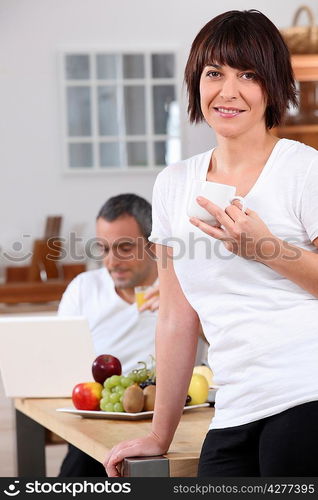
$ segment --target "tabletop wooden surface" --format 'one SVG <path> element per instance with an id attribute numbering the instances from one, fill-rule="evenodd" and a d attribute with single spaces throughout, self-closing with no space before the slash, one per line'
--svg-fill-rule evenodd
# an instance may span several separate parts
<path id="1" fill-rule="evenodd" d="M 15 399 L 15 407 L 23 413 L 96 459 L 102 462 L 108 450 L 121 441 L 140 437 L 148 433 L 151 426 L 151 419 L 129 421 L 105 419 L 91 419 L 56 411 L 57 408 L 73 407 L 71 399 L 63 399 L 53 398 L 51 399 Z M 168 453 L 164 456 L 169 459 L 170 471 L 170 477 L 188 477 L 195 476 L 201 447 L 215 410 L 209 407 L 187 410 L 183 415 Z"/>

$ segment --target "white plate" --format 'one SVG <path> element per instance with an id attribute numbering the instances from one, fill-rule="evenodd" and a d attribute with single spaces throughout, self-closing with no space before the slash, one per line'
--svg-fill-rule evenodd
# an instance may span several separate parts
<path id="1" fill-rule="evenodd" d="M 119 412 L 92 411 L 86 410 L 80 410 L 70 407 L 65 408 L 59 408 L 55 411 L 73 414 L 88 418 L 106 419 L 127 420 L 133 420 L 150 419 L 153 415 L 154 411 L 147 411 L 135 413 Z M 211 405 L 207 402 L 202 404 L 189 406 L 184 406 L 184 411 L 187 411 L 193 409 L 205 407 L 209 407 Z"/>

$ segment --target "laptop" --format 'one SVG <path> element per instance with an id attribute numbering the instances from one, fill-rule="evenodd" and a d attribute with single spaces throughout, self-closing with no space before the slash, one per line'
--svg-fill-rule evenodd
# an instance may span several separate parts
<path id="1" fill-rule="evenodd" d="M 92 364 L 96 357 L 90 332 L 87 321 L 84 317 L 33 316 L 15 317 L 6 317 L 0 318 L 0 371 L 2 378 L 6 397 L 50 398 L 55 397 L 71 397 L 73 388 L 77 383 L 94 381 L 91 370 Z"/>

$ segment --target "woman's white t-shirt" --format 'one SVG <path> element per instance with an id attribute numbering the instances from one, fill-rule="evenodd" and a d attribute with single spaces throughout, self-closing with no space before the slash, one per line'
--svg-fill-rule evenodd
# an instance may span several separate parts
<path id="1" fill-rule="evenodd" d="M 175 272 L 186 297 L 199 316 L 206 336 L 210 344 L 208 360 L 214 374 L 215 384 L 219 387 L 216 394 L 215 413 L 210 428 L 222 428 L 240 425 L 278 413 L 293 406 L 318 399 L 318 299 L 297 285 L 261 263 L 243 258 L 227 251 L 221 242 L 210 237 L 191 224 L 186 213 L 187 202 L 193 179 L 206 180 L 212 150 L 165 168 L 157 177 L 153 193 L 153 227 L 150 241 L 173 247 Z M 281 139 L 276 144 L 257 181 L 245 198 L 247 207 L 257 212 L 274 235 L 298 247 L 318 253 L 312 242 L 318 235 L 318 152 L 310 147 L 295 141 Z M 292 264 L 298 266 L 296 253 Z"/>

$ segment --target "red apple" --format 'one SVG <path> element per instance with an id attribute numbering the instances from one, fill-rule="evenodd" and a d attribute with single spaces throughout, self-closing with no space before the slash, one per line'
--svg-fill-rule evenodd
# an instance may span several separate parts
<path id="1" fill-rule="evenodd" d="M 122 371 L 121 363 L 118 358 L 109 354 L 102 354 L 97 357 L 94 361 L 92 367 L 92 372 L 94 380 L 99 383 L 103 384 L 105 380 L 113 375 L 121 375 Z"/>
<path id="2" fill-rule="evenodd" d="M 74 405 L 77 409 L 84 410 L 100 410 L 100 403 L 101 395 L 103 387 L 99 382 L 95 382 L 78 383 L 73 389 L 72 394 L 72 400 Z"/>

